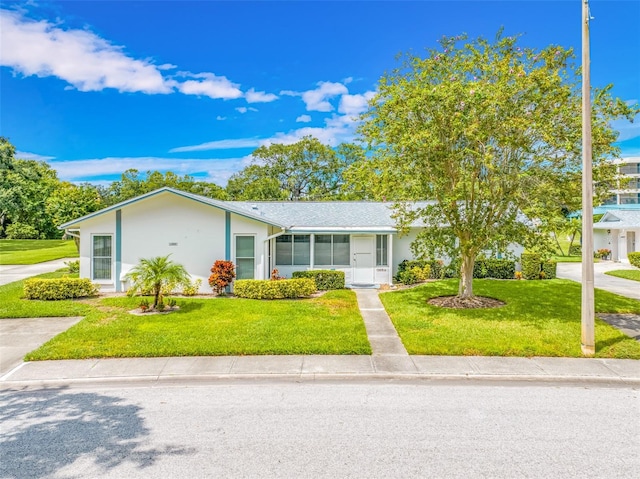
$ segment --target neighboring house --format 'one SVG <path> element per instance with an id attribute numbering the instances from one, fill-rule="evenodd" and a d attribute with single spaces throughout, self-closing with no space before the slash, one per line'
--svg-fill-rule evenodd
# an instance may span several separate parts
<path id="1" fill-rule="evenodd" d="M 611 250 L 611 259 L 615 261 L 628 262 L 628 253 L 640 251 L 640 209 L 629 210 L 625 209 L 619 209 L 615 210 L 609 209 L 599 221 L 600 222 L 594 223 L 594 249 L 596 250 L 605 248 Z"/>
<path id="2" fill-rule="evenodd" d="M 277 268 L 282 276 L 290 277 L 294 271 L 312 269 L 331 269 L 344 271 L 347 285 L 378 285 L 392 282 L 398 263 L 405 259 L 411 259 L 410 245 L 422 224 L 414 224 L 408 235 L 398 237 L 390 203 L 364 202 L 230 202 L 216 200 L 169 188 L 162 188 L 60 225 L 68 234 L 80 236 L 80 277 L 91 279 L 107 291 L 126 291 L 124 275 L 143 258 L 171 254 L 172 260 L 183 265 L 193 278 L 203 280 L 201 291 L 209 291 L 207 280 L 214 262 L 221 259 L 232 260 L 236 266 L 237 278 L 269 279 L 272 269 Z"/>
<path id="3" fill-rule="evenodd" d="M 640 157 L 626 157 L 615 161 L 618 168 L 618 176 L 624 183 L 617 189 L 612 190 L 612 196 L 604 203 L 608 205 L 640 205 Z"/>

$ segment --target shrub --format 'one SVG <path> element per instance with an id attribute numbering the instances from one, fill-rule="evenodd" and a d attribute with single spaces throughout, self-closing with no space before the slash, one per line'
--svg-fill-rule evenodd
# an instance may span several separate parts
<path id="1" fill-rule="evenodd" d="M 473 278 L 513 279 L 515 272 L 515 262 L 507 259 L 499 259 L 493 258 L 489 259 L 482 258 L 475 260 Z"/>
<path id="2" fill-rule="evenodd" d="M 521 258 L 522 274 L 524 278 L 528 280 L 539 279 L 540 275 L 542 261 L 541 256 L 537 253 L 522 253 Z"/>
<path id="3" fill-rule="evenodd" d="M 523 276 L 521 271 L 516 271 L 514 274 L 514 279 L 519 280 L 521 280 Z"/>
<path id="4" fill-rule="evenodd" d="M 70 261 L 63 263 L 67 266 L 69 274 L 70 273 L 78 273 L 80 268 L 80 263 L 79 259 L 74 261 Z"/>
<path id="5" fill-rule="evenodd" d="M 345 275 L 343 271 L 325 270 L 309 270 L 307 271 L 299 271 L 293 272 L 292 277 L 295 278 L 309 278 L 314 280 L 315 282 L 316 289 L 321 291 L 341 289 L 345 289 Z"/>
<path id="6" fill-rule="evenodd" d="M 579 256 L 582 254 L 581 245 L 571 245 L 568 253 L 571 256 Z"/>
<path id="7" fill-rule="evenodd" d="M 183 283 L 182 286 L 182 294 L 185 296 L 193 296 L 197 294 L 202 283 L 202 279 L 198 279 L 193 282 L 189 281 Z"/>
<path id="8" fill-rule="evenodd" d="M 143 298 L 142 300 L 141 298 L 139 305 L 139 309 L 143 312 L 145 312 L 149 310 L 150 303 L 148 299 L 147 298 Z"/>
<path id="9" fill-rule="evenodd" d="M 216 260 L 211 270 L 212 273 L 208 280 L 209 284 L 217 294 L 223 294 L 228 286 L 229 286 L 235 277 L 235 267 L 233 262 L 224 260 Z"/>
<path id="10" fill-rule="evenodd" d="M 316 290 L 316 285 L 314 280 L 310 278 L 298 278 L 294 279 L 286 279 L 278 281 L 264 280 L 237 280 L 234 285 L 234 294 L 238 297 L 252 299 L 275 299 L 296 298 L 312 295 Z"/>
<path id="11" fill-rule="evenodd" d="M 438 279 L 440 273 L 442 270 L 442 261 L 438 260 L 429 261 L 421 260 L 403 260 L 398 266 L 397 274 L 394 278 L 395 281 L 402 284 L 414 284 L 418 282 L 424 281 L 430 278 L 434 278 L 433 271 L 435 270 L 438 274 Z"/>
<path id="12" fill-rule="evenodd" d="M 38 230 L 32 226 L 24 223 L 17 222 L 13 223 L 6 227 L 6 239 L 40 239 L 41 236 Z"/>
<path id="13" fill-rule="evenodd" d="M 627 254 L 630 264 L 636 267 L 640 268 L 640 252 L 633 252 Z"/>
<path id="14" fill-rule="evenodd" d="M 541 272 L 545 274 L 543 279 L 556 279 L 557 263 L 555 260 L 547 260 L 542 263 L 541 268 Z"/>
<path id="15" fill-rule="evenodd" d="M 64 277 L 52 279 L 33 278 L 25 280 L 24 285 L 24 295 L 26 299 L 41 300 L 60 300 L 85 297 L 97 295 L 98 287 L 92 283 L 89 279 L 73 278 L 68 278 Z"/>

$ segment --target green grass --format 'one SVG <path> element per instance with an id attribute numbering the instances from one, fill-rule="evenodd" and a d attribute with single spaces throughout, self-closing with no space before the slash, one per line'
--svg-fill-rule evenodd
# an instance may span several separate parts
<path id="1" fill-rule="evenodd" d="M 138 306 L 139 298 L 121 297 L 89 300 L 85 306 L 90 309 L 85 319 L 27 356 L 27 360 L 94 358 L 109 357 L 143 357 L 217 355 L 312 354 L 371 354 L 371 349 L 353 291 L 331 291 L 317 299 L 264 301 L 229 298 L 205 299 L 178 299 L 179 310 L 166 315 L 132 315 L 126 312 Z"/>
<path id="2" fill-rule="evenodd" d="M 555 255 L 551 257 L 557 262 L 581 262 L 583 257 L 579 256 L 569 256 Z M 596 258 L 595 260 L 594 258 L 594 262 L 597 262 Z"/>
<path id="3" fill-rule="evenodd" d="M 640 268 L 635 270 L 616 270 L 605 272 L 605 274 L 617 277 L 636 281 L 640 281 Z"/>
<path id="4" fill-rule="evenodd" d="M 24 281 L 16 281 L 0 287 L 0 318 L 18 318 L 83 316 L 90 313 L 93 310 L 88 305 L 76 300 L 50 301 L 28 300 L 20 299 L 23 295 L 23 287 Z M 57 278 L 65 276 L 72 277 L 78 277 L 78 274 L 69 274 L 62 270 L 56 272 L 39 275 L 38 278 Z"/>
<path id="5" fill-rule="evenodd" d="M 79 257 L 78 252 L 74 241 L 70 240 L 10 240 L 4 239 L 0 241 L 0 265 L 19 265 L 34 264 L 57 259 L 71 257 Z"/>
<path id="6" fill-rule="evenodd" d="M 474 294 L 502 299 L 507 304 L 501 308 L 454 310 L 428 305 L 426 301 L 432 297 L 457 294 L 457 280 L 443 280 L 406 290 L 381 294 L 381 299 L 395 326 L 409 354 L 442 355 L 530 356 L 552 356 L 581 357 L 580 284 L 566 280 L 530 281 L 474 280 Z M 640 342 L 634 340 L 597 318 L 595 327 L 596 347 L 596 356 L 601 357 L 640 359 Z M 640 313 L 640 301 L 625 298 L 600 290 L 596 290 L 596 312 Z"/>

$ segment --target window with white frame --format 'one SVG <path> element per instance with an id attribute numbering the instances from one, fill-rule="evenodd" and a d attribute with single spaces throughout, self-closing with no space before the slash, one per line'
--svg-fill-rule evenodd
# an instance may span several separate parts
<path id="1" fill-rule="evenodd" d="M 310 265 L 310 235 L 282 235 L 277 237 L 276 238 L 276 246 L 275 250 L 276 256 L 276 266 L 297 265 Z"/>
<path id="2" fill-rule="evenodd" d="M 388 266 L 388 235 L 376 235 L 376 266 Z"/>
<path id="3" fill-rule="evenodd" d="M 112 280 L 112 235 L 92 235 L 92 280 Z"/>
<path id="4" fill-rule="evenodd" d="M 337 266 L 345 266 L 350 264 L 350 240 L 349 235 L 315 235 L 314 246 L 314 265 Z"/>
<path id="5" fill-rule="evenodd" d="M 255 265 L 255 240 L 254 236 L 245 236 L 237 235 L 235 238 L 236 241 L 235 250 L 236 279 L 254 279 Z"/>

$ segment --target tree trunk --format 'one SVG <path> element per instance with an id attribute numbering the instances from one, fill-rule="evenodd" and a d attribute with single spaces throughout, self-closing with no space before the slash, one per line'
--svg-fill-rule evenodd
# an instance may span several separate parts
<path id="1" fill-rule="evenodd" d="M 462 298 L 468 298 L 473 297 L 473 272 L 475 261 L 475 257 L 472 255 L 463 255 L 462 258 L 460 279 L 459 286 L 459 291 L 458 296 Z"/>
<path id="2" fill-rule="evenodd" d="M 154 296 L 154 301 L 153 308 L 157 308 L 156 307 L 160 301 L 161 291 L 161 285 L 155 287 Z"/>
<path id="3" fill-rule="evenodd" d="M 561 246 L 558 238 L 558 234 L 555 232 L 553 232 L 553 235 L 559 251 L 562 256 L 569 256 L 567 255 L 569 254 L 565 255 L 563 250 Z"/>

